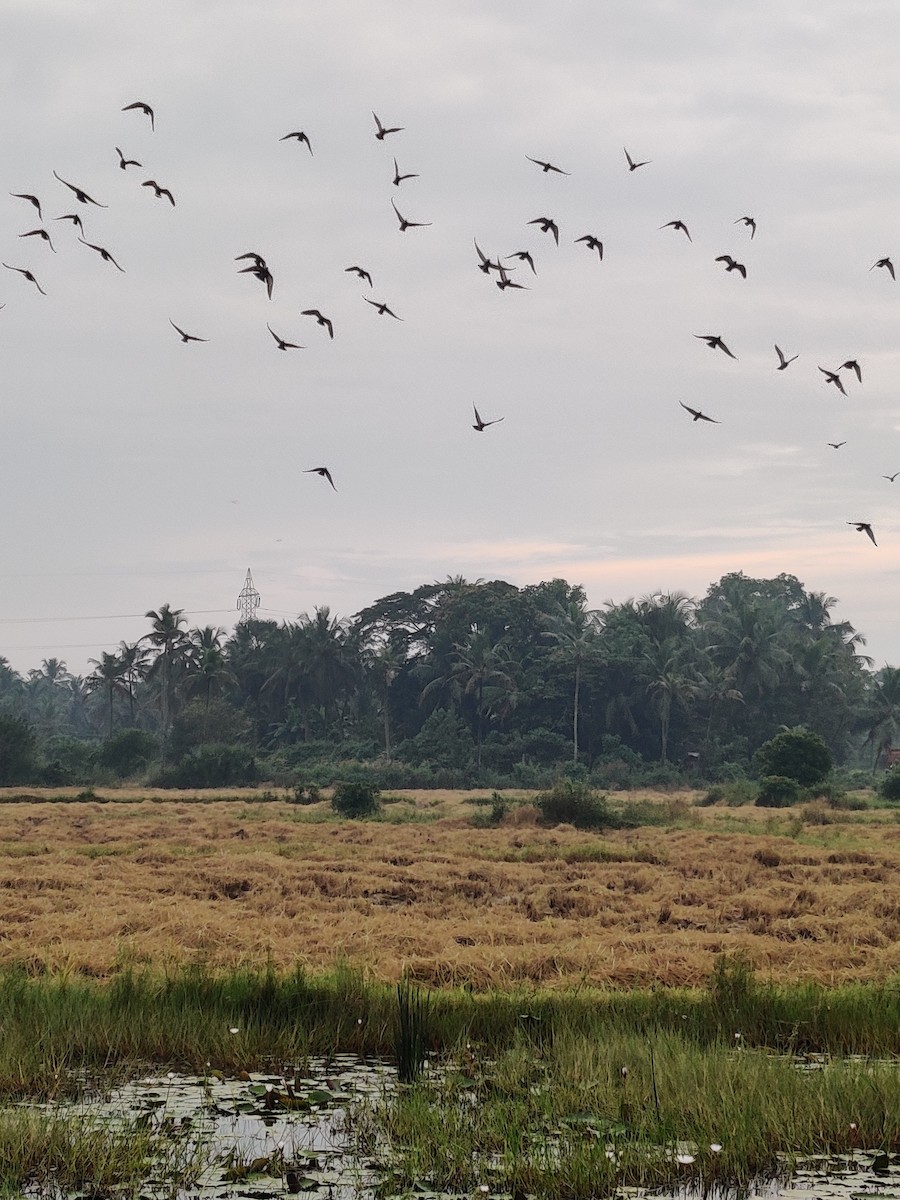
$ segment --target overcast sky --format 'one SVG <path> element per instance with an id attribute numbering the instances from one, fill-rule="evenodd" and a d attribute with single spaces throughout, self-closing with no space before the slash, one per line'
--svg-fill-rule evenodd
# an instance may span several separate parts
<path id="1" fill-rule="evenodd" d="M 21 672 L 54 654 L 83 674 L 90 659 L 148 631 L 143 612 L 169 602 L 196 623 L 230 626 L 248 566 L 261 594 L 260 616 L 290 618 L 324 604 L 346 617 L 385 594 L 456 574 L 524 585 L 559 576 L 586 587 L 592 607 L 661 589 L 700 595 L 726 571 L 768 578 L 785 571 L 840 600 L 836 614 L 864 633 L 876 664 L 900 662 L 900 485 L 882 477 L 900 470 L 900 286 L 875 261 L 900 254 L 900 84 L 896 4 L 859 1 L 577 0 L 567 3 L 410 0 L 230 0 L 4 0 L 0 259 L 33 272 L 46 297 L 21 274 L 0 268 L 0 369 L 2 373 L 0 651 Z M 512 289 L 478 271 L 473 239 L 490 258 L 529 249 L 537 269 L 510 259 Z M 262 253 L 274 277 L 273 299 L 235 260 L 248 250 Z M 57 253 L 27 232 L 41 226 L 33 206 L 6 193 L 37 194 Z M 71 212 L 82 216 L 85 240 L 110 250 L 124 273 L 78 242 Z M 844 397 L 820 371 L 858 360 L 863 383 L 843 369 Z M 695 334 L 720 334 L 737 359 L 707 347 Z M 558 222 L 559 244 L 528 222 L 542 215 Z M 53 170 L 107 207 L 80 204 Z M 334 339 L 301 309 L 318 308 L 334 323 Z M 156 131 L 140 111 L 120 111 L 136 99 L 154 106 Z M 175 207 L 140 184 L 150 178 L 173 192 Z M 306 348 L 281 353 L 266 326 Z M 725 253 L 746 265 L 747 279 L 713 260 Z M 402 132 L 376 140 L 373 113 Z M 406 218 L 430 224 L 401 233 L 390 200 Z M 576 238 L 588 233 L 604 242 L 604 260 Z M 879 546 L 851 527 L 847 521 L 871 521 Z M 472 406 L 499 423 L 476 433 Z M 169 320 L 208 342 L 182 344 Z M 779 373 L 774 343 L 798 359 Z M 328 465 L 337 490 L 305 469 Z M 353 264 L 371 272 L 373 288 L 344 270 Z M 121 171 L 115 146 L 143 165 Z M 394 160 L 415 177 L 393 187 Z M 721 423 L 693 422 L 680 401 Z M 649 164 L 629 172 L 623 148 Z M 528 154 L 571 173 L 542 172 Z M 302 129 L 313 148 L 280 137 Z M 682 219 L 693 239 L 661 225 Z M 402 322 L 363 302 L 385 301 Z"/>

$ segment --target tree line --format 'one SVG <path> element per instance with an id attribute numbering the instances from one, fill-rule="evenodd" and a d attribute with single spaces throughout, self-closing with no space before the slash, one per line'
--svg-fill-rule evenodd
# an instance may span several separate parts
<path id="1" fill-rule="evenodd" d="M 292 621 L 247 620 L 228 635 L 220 627 L 189 628 L 184 612 L 167 604 L 147 612 L 147 635 L 101 654 L 86 676 L 74 676 L 54 657 L 21 677 L 0 657 L 0 712 L 7 742 L 14 724 L 31 739 L 31 773 L 56 769 L 60 777 L 93 767 L 120 775 L 148 771 L 188 779 L 191 762 L 219 763 L 221 773 L 303 774 L 319 763 L 367 763 L 415 773 L 418 784 L 441 772 L 461 772 L 466 782 L 489 777 L 529 783 L 530 773 L 552 770 L 591 773 L 603 762 L 715 774 L 748 767 L 757 748 L 781 729 L 802 726 L 822 736 L 837 763 L 875 766 L 900 735 L 900 668 L 873 669 L 861 635 L 847 621 L 832 621 L 835 598 L 807 590 L 792 574 L 756 580 L 735 572 L 724 576 L 699 600 L 678 592 L 660 592 L 590 609 L 583 589 L 559 579 L 527 586 L 454 577 L 383 597 L 349 619 L 338 619 L 324 605 Z M 0 732 L 0 782 L 5 759 Z"/>

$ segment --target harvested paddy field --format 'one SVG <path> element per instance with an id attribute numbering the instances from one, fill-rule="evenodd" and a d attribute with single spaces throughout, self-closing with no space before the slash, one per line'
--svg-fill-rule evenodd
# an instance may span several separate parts
<path id="1" fill-rule="evenodd" d="M 214 969 L 266 964 L 324 969 L 344 960 L 388 982 L 404 974 L 431 985 L 468 983 L 479 989 L 523 985 L 697 985 L 707 979 L 716 954 L 743 952 L 761 975 L 775 981 L 814 980 L 825 984 L 885 978 L 900 969 L 900 823 L 884 808 L 853 812 L 824 809 L 697 808 L 692 795 L 646 797 L 661 806 L 661 824 L 596 834 L 566 826 L 542 827 L 524 792 L 508 796 L 513 806 L 496 828 L 472 823 L 484 809 L 465 801 L 478 793 L 399 792 L 378 821 L 337 821 L 326 803 L 300 807 L 265 793 L 230 793 L 228 797 L 112 792 L 82 801 L 58 793 L 0 793 L 0 858 L 0 964 L 108 975 L 126 964 L 171 967 L 198 962 Z"/>

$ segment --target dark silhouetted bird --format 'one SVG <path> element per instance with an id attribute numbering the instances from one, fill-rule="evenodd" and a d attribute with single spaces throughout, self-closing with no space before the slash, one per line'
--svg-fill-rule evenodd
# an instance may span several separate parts
<path id="1" fill-rule="evenodd" d="M 242 254 L 235 257 L 234 261 L 240 261 L 248 259 L 252 259 L 256 268 L 261 269 L 266 268 L 266 262 L 262 255 L 256 252 L 251 251 Z"/>
<path id="2" fill-rule="evenodd" d="M 693 422 L 704 421 L 711 423 L 722 423 L 706 415 L 700 411 L 693 408 L 681 402 L 678 403 L 692 416 Z"/>
<path id="3" fill-rule="evenodd" d="M 133 165 L 140 168 L 143 164 L 137 160 L 127 159 L 119 147 L 115 147 L 117 153 L 119 157 L 119 166 L 123 171 L 129 166 Z"/>
<path id="4" fill-rule="evenodd" d="M 252 265 L 239 271 L 239 273 L 249 273 L 265 284 L 267 291 L 268 298 L 271 299 L 273 290 L 274 280 L 271 272 L 264 263 L 262 266 Z"/>
<path id="5" fill-rule="evenodd" d="M 110 263 L 116 267 L 120 272 L 125 273 L 123 268 L 117 262 L 109 251 L 98 245 L 87 242 L 83 238 L 79 236 L 78 240 L 83 244 L 90 248 L 99 254 L 103 260 Z"/>
<path id="6" fill-rule="evenodd" d="M 10 193 L 11 196 L 25 200 L 35 207 L 41 220 L 43 219 L 42 214 L 40 200 L 35 196 L 30 194 Z"/>
<path id="7" fill-rule="evenodd" d="M 354 265 L 344 269 L 346 272 L 353 273 L 358 276 L 359 279 L 367 281 L 369 288 L 373 286 L 372 278 L 370 273 L 362 267 Z"/>
<path id="8" fill-rule="evenodd" d="M 527 262 L 535 275 L 536 273 L 535 265 L 531 254 L 527 251 L 517 251 L 507 256 L 525 262 Z"/>
<path id="9" fill-rule="evenodd" d="M 870 271 L 876 268 L 883 268 L 888 271 L 892 279 L 896 280 L 895 270 L 892 261 L 889 257 L 885 257 L 876 261 L 869 269 Z"/>
<path id="10" fill-rule="evenodd" d="M 492 270 L 498 271 L 503 270 L 499 261 L 495 262 L 491 261 L 481 250 L 474 238 L 473 243 L 480 261 L 479 260 L 478 268 L 481 272 L 487 275 Z"/>
<path id="11" fill-rule="evenodd" d="M 481 432 L 486 428 L 496 423 L 499 423 L 505 419 L 504 417 L 499 418 L 489 421 L 483 421 L 475 405 L 473 403 L 473 407 L 475 415 L 475 424 L 471 427 L 476 431 Z"/>
<path id="12" fill-rule="evenodd" d="M 846 369 L 854 372 L 860 384 L 862 380 L 861 367 L 857 360 L 847 360 L 839 366 L 839 370 Z"/>
<path id="13" fill-rule="evenodd" d="M 64 180 L 53 169 L 53 175 L 70 190 L 72 191 L 80 203 L 89 204 L 105 208 L 109 206 L 100 203 L 95 200 L 80 188 Z"/>
<path id="14" fill-rule="evenodd" d="M 321 466 L 314 468 L 306 469 L 303 473 L 314 473 L 326 479 L 336 492 L 336 489 L 330 471 L 327 467 Z"/>
<path id="15" fill-rule="evenodd" d="M 852 526 L 859 532 L 863 532 L 867 535 L 874 545 L 877 545 L 871 524 L 867 522 L 852 521 L 848 521 L 847 524 Z"/>
<path id="16" fill-rule="evenodd" d="M 846 440 L 837 443 L 831 442 L 827 443 L 828 446 L 837 450 L 841 448 L 842 446 L 846 444 Z"/>
<path id="17" fill-rule="evenodd" d="M 284 351 L 293 348 L 301 349 L 305 347 L 293 343 L 287 342 L 272 330 L 271 326 L 267 323 L 267 328 L 277 344 L 277 349 Z"/>
<path id="18" fill-rule="evenodd" d="M 2 265 L 6 268 L 21 274 L 29 281 L 33 283 L 41 294 L 46 295 L 46 294 L 31 271 L 27 269 L 12 266 L 3 262 Z"/>
<path id="19" fill-rule="evenodd" d="M 34 236 L 38 236 L 48 244 L 51 250 L 55 253 L 55 248 L 48 232 L 42 228 L 38 228 L 19 235 L 20 238 L 26 238 Z"/>
<path id="20" fill-rule="evenodd" d="M 652 160 L 634 161 L 631 157 L 627 149 L 623 147 L 628 166 L 630 173 L 645 165 L 649 165 Z"/>
<path id="21" fill-rule="evenodd" d="M 315 318 L 318 324 L 326 328 L 330 338 L 334 338 L 333 325 L 331 320 L 323 315 L 318 309 L 311 309 L 309 310 L 302 310 L 301 315 L 308 315 Z"/>
<path id="22" fill-rule="evenodd" d="M 542 232 L 546 233 L 551 232 L 557 245 L 559 244 L 559 231 L 558 227 L 553 219 L 545 217 L 540 217 L 526 222 L 529 224 L 535 224 L 540 226 Z"/>
<path id="23" fill-rule="evenodd" d="M 543 173 L 553 172 L 565 175 L 569 175 L 570 173 L 546 161 L 536 159 L 526 155 L 527 160 L 542 168 Z"/>
<path id="24" fill-rule="evenodd" d="M 149 117 L 151 124 L 151 129 L 155 131 L 155 116 L 154 111 L 151 106 L 144 102 L 140 101 L 136 101 L 125 106 L 120 110 L 124 112 L 134 110 L 138 110 L 144 113 Z"/>
<path id="25" fill-rule="evenodd" d="M 670 227 L 677 231 L 681 231 L 685 234 L 689 241 L 692 241 L 690 233 L 685 223 L 681 219 L 676 219 L 666 223 L 658 229 L 664 229 Z"/>
<path id="26" fill-rule="evenodd" d="M 576 243 L 585 242 L 588 249 L 597 251 L 601 260 L 603 259 L 603 243 L 594 235 L 589 234 L 575 239 Z"/>
<path id="27" fill-rule="evenodd" d="M 900 470 L 891 475 L 885 475 L 881 477 L 885 479 L 892 483 L 893 483 L 900 474 Z"/>
<path id="28" fill-rule="evenodd" d="M 310 141 L 307 135 L 304 131 L 294 131 L 283 136 L 279 139 L 280 141 L 295 139 L 298 143 L 305 143 L 311 155 L 314 154 L 313 153 Z"/>
<path id="29" fill-rule="evenodd" d="M 747 275 L 746 267 L 741 263 L 737 262 L 732 256 L 726 254 L 716 257 L 715 261 L 726 263 L 726 272 L 737 271 L 746 279 Z"/>
<path id="30" fill-rule="evenodd" d="M 376 124 L 377 130 L 375 135 L 377 140 L 383 140 L 386 135 L 393 134 L 402 131 L 404 127 L 384 127 L 378 116 L 373 112 L 372 114 Z"/>
<path id="31" fill-rule="evenodd" d="M 779 365 L 777 370 L 781 371 L 787 369 L 790 363 L 796 360 L 800 355 L 795 355 L 787 359 L 776 343 L 775 349 L 779 359 Z"/>
<path id="32" fill-rule="evenodd" d="M 421 227 L 430 226 L 433 222 L 421 222 L 411 221 L 403 217 L 397 208 L 392 198 L 391 203 L 399 222 L 401 233 L 412 227 Z"/>
<path id="33" fill-rule="evenodd" d="M 504 267 L 500 266 L 499 271 L 500 277 L 496 282 L 496 286 L 501 290 L 505 290 L 509 288 L 524 290 L 528 290 L 526 285 L 512 281 Z"/>
<path id="34" fill-rule="evenodd" d="M 735 220 L 733 223 L 742 223 L 751 230 L 751 241 L 755 236 L 757 225 L 756 220 L 752 217 L 748 216 L 744 216 Z"/>
<path id="35" fill-rule="evenodd" d="M 175 206 L 174 196 L 169 189 L 161 186 L 156 181 L 151 179 L 143 182 L 140 186 L 153 188 L 156 198 L 161 198 L 164 196 L 169 200 L 172 206 Z"/>
<path id="36" fill-rule="evenodd" d="M 169 318 L 169 322 L 180 336 L 183 343 L 194 342 L 207 342 L 209 339 L 189 334 L 179 327 Z"/>
<path id="37" fill-rule="evenodd" d="M 403 319 L 398 317 L 397 314 L 392 311 L 386 303 L 382 302 L 378 302 L 365 297 L 364 298 L 365 302 L 376 308 L 380 316 L 381 315 L 388 315 L 398 320 L 402 321 Z"/>
<path id="38" fill-rule="evenodd" d="M 82 233 L 84 232 L 83 225 L 80 215 L 75 213 L 70 214 L 65 214 L 53 219 L 63 221 L 71 221 Z"/>
<path id="39" fill-rule="evenodd" d="M 835 385 L 842 394 L 847 395 L 842 381 L 836 372 L 833 372 L 820 367 L 818 367 L 819 371 L 825 375 L 827 383 Z"/>
<path id="40" fill-rule="evenodd" d="M 738 358 L 729 349 L 720 336 L 716 335 L 694 335 L 697 339 L 705 341 L 709 348 L 722 350 L 725 354 L 734 359 Z"/>
<path id="41" fill-rule="evenodd" d="M 417 173 L 400 173 L 396 158 L 393 159 L 394 170 L 393 185 L 395 186 L 399 186 L 401 182 L 410 178 L 415 178 L 419 177 Z"/>

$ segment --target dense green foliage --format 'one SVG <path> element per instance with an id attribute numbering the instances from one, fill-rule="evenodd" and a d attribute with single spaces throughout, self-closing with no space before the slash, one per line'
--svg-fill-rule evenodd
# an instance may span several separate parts
<path id="1" fill-rule="evenodd" d="M 833 768 L 832 756 L 821 736 L 807 729 L 798 728 L 783 731 L 762 745 L 757 751 L 756 758 L 763 774 L 770 776 L 784 776 L 795 781 L 802 786 L 809 787 L 819 783 L 827 777 Z"/>
<path id="2" fill-rule="evenodd" d="M 371 784 L 359 782 L 340 782 L 335 786 L 331 800 L 331 807 L 338 815 L 348 818 L 363 818 L 375 815 L 380 808 L 379 790 Z"/>
<path id="3" fill-rule="evenodd" d="M 228 636 L 219 628 L 188 629 L 184 613 L 166 604 L 147 613 L 149 632 L 138 642 L 101 655 L 87 678 L 73 677 L 59 659 L 49 659 L 23 679 L 0 658 L 0 713 L 26 721 L 35 738 L 32 757 L 15 767 L 19 781 L 86 784 L 137 776 L 164 784 L 239 783 L 261 778 L 288 785 L 362 779 L 381 787 L 503 785 L 546 787 L 564 775 L 598 787 L 669 786 L 688 774 L 707 780 L 735 781 L 753 769 L 755 752 L 785 729 L 816 736 L 838 765 L 878 764 L 900 733 L 900 668 L 886 667 L 876 673 L 860 650 L 863 639 L 848 622 L 832 622 L 833 597 L 808 592 L 794 576 L 755 579 L 727 574 L 700 600 L 665 592 L 589 610 L 583 590 L 559 579 L 525 587 L 453 578 L 384 597 L 346 621 L 322 607 L 293 621 L 249 620 Z M 791 776 L 805 782 L 807 769 L 766 762 L 759 773 Z"/>

